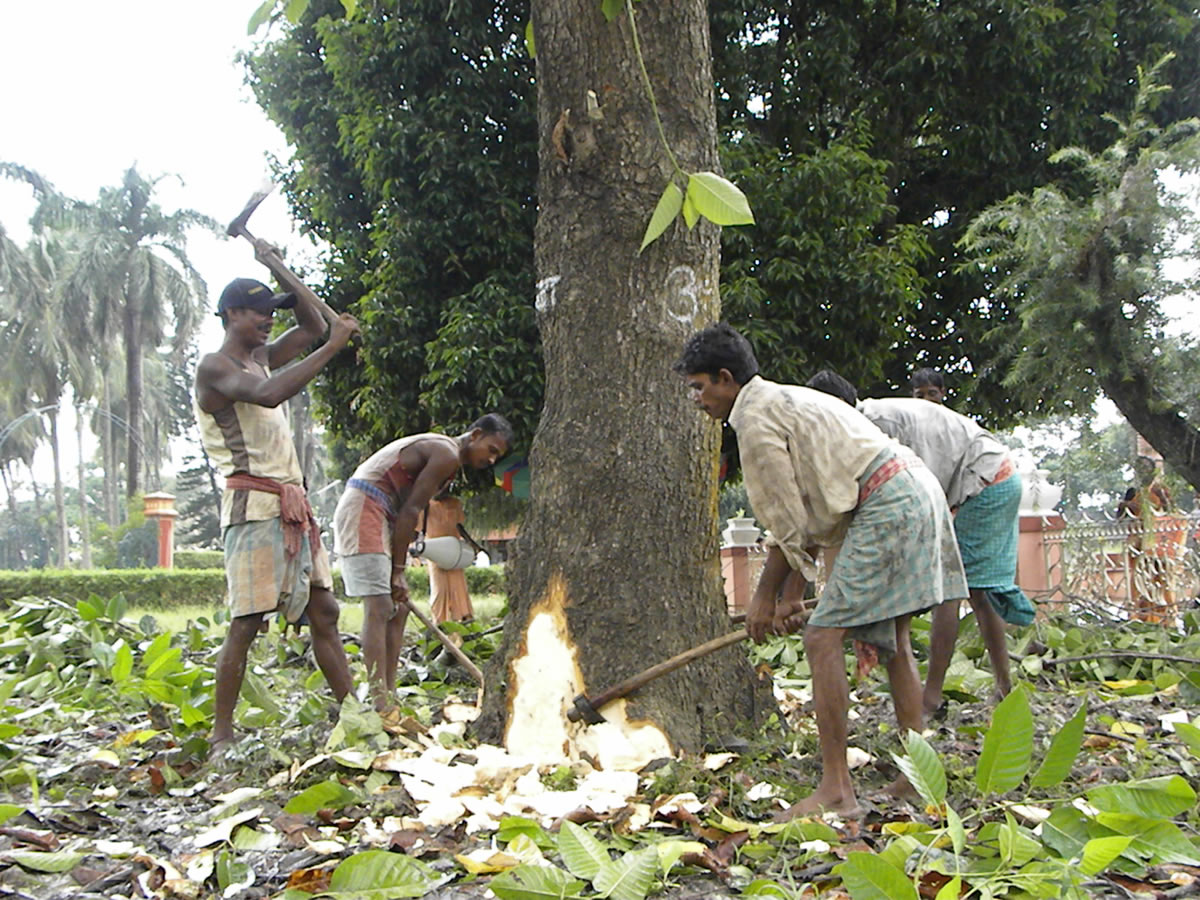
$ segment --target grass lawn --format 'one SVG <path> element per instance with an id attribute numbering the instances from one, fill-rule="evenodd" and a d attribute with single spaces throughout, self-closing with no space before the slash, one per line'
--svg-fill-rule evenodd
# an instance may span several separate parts
<path id="1" fill-rule="evenodd" d="M 157 621 L 160 628 L 167 631 L 178 632 L 186 630 L 188 622 L 204 617 L 211 621 L 216 608 L 208 604 L 178 606 L 168 610 L 131 607 L 126 616 L 138 622 L 144 615 L 150 615 Z M 477 620 L 483 621 L 497 619 L 506 601 L 503 594 L 484 594 L 471 597 Z M 342 600 L 339 628 L 343 633 L 356 634 L 361 632 L 363 613 L 361 603 L 353 599 Z M 413 602 L 426 614 L 430 613 L 429 596 L 413 596 Z M 415 632 L 423 627 L 415 616 L 410 616 L 405 631 Z M 224 626 L 212 626 L 212 630 L 223 630 Z"/>

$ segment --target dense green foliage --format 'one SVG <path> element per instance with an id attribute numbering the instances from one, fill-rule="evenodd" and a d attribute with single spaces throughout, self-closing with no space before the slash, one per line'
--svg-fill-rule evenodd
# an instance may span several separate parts
<path id="1" fill-rule="evenodd" d="M 725 231 L 723 293 L 727 318 L 752 335 L 768 374 L 795 380 L 829 364 L 872 392 L 899 386 L 914 363 L 949 368 L 951 388 L 974 411 L 1000 424 L 1021 407 L 1001 384 L 1014 356 L 1005 338 L 1014 320 L 1005 302 L 978 303 L 986 288 L 979 274 L 958 269 L 956 242 L 972 217 L 992 203 L 1046 181 L 1051 148 L 1071 144 L 1098 149 L 1109 139 L 1101 115 L 1129 104 L 1136 67 L 1172 49 L 1179 53 L 1164 75 L 1177 89 L 1153 114 L 1168 122 L 1200 109 L 1200 39 L 1192 4 L 1176 0 L 987 3 L 977 0 L 949 5 L 810 2 L 783 5 L 717 0 L 710 4 L 725 174 L 748 193 L 758 225 Z M 323 393 L 335 432 L 361 449 L 436 422 L 454 428 L 485 407 L 510 413 L 526 441 L 540 405 L 541 372 L 533 320 L 532 230 L 534 207 L 533 66 L 522 46 L 527 7 L 498 0 L 416 1 L 397 14 L 376 3 L 358 4 L 350 22 L 338 0 L 324 0 L 248 62 L 257 97 L 297 149 L 280 167 L 294 208 L 306 225 L 333 245 L 327 289 L 335 306 L 359 313 L 368 331 L 358 361 L 342 360 Z"/>
<path id="2" fill-rule="evenodd" d="M 1045 385 L 1054 385 L 1054 398 L 1077 409 L 1088 409 L 1102 389 L 1132 424 L 1192 485 L 1200 484 L 1200 434 L 1186 416 L 1191 410 L 1165 390 L 1172 371 L 1162 364 L 1166 324 L 1160 298 L 1196 288 L 1194 276 L 1177 283 L 1165 274 L 1165 263 L 1177 241 L 1200 235 L 1200 220 L 1187 208 L 1186 199 L 1164 190 L 1157 174 L 1170 167 L 1187 176 L 1200 170 L 1200 119 L 1188 118 L 1160 128 L 1152 116 L 1169 89 L 1161 80 L 1170 57 L 1139 75 L 1136 98 L 1107 120 L 1111 141 L 1096 153 L 1080 147 L 1059 148 L 1049 160 L 1065 171 L 1057 182 L 1012 196 L 979 214 L 962 241 L 970 253 L 969 268 L 985 277 L 992 296 L 1018 306 L 1018 322 L 1010 338 L 1017 361 L 1004 383 L 1028 409 L 1047 403 Z"/>
<path id="3" fill-rule="evenodd" d="M 323 395 L 333 432 L 360 452 L 434 424 L 452 432 L 486 410 L 505 413 L 524 436 L 531 435 L 542 393 L 533 316 L 532 237 L 536 164 L 531 62 L 516 37 L 523 28 L 526 4 L 427 0 L 405 4 L 402 16 L 366 3 L 352 22 L 342 19 L 339 1 L 313 3 L 304 24 L 251 60 L 252 83 L 261 102 L 297 148 L 295 162 L 283 172 L 285 185 L 306 226 L 334 246 L 328 265 L 328 299 L 335 308 L 352 310 L 362 323 L 365 337 L 357 357 L 338 358 L 326 371 Z"/>
<path id="4" fill-rule="evenodd" d="M 74 600 L 85 599 L 93 595 L 108 597 L 122 594 L 130 605 L 150 609 L 168 609 L 175 605 L 211 603 L 217 609 L 224 603 L 226 584 L 221 551 L 178 551 L 175 560 L 189 563 L 170 570 L 153 568 L 78 570 L 33 569 L 16 571 L 0 570 L 0 602 L 13 600 L 26 596 L 50 596 Z M 465 568 L 468 590 L 473 594 L 502 593 L 505 589 L 505 571 L 503 566 Z M 410 566 L 405 572 L 410 591 L 415 596 L 427 596 L 430 591 L 428 569 L 423 566 Z M 334 594 L 340 598 L 345 597 L 339 570 L 334 568 Z M 206 563 L 208 567 L 193 564 Z"/>
<path id="5" fill-rule="evenodd" d="M 73 600 L 85 600 L 94 595 L 108 598 L 122 593 L 130 604 L 147 608 L 166 608 L 178 604 L 211 603 L 215 609 L 223 603 L 226 587 L 224 569 L 138 569 L 70 570 L 44 569 L 0 572 L 0 601 L 10 601 L 26 596 L 47 596 Z"/>

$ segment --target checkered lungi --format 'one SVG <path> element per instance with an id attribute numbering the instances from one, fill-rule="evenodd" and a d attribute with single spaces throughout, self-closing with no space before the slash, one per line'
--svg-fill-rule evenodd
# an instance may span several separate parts
<path id="1" fill-rule="evenodd" d="M 305 531 L 299 552 L 289 560 L 285 549 L 282 519 L 276 518 L 226 526 L 224 533 L 224 555 L 231 616 L 236 617 L 282 610 L 288 622 L 298 622 L 309 602 L 310 587 L 332 588 L 329 558 L 322 544 L 311 547 L 309 534 Z"/>
<path id="2" fill-rule="evenodd" d="M 853 638 L 876 646 L 885 655 L 896 652 L 894 618 L 920 612 L 948 600 L 966 598 L 968 594 L 949 509 L 942 490 L 934 475 L 913 456 L 905 467 L 889 466 L 897 471 L 880 484 L 875 478 L 875 487 L 853 512 L 848 530 L 826 587 L 809 622 L 813 626 L 850 629 Z M 872 475 L 905 451 L 890 448 L 881 452 L 858 479 L 861 488 L 872 482 Z"/>
<path id="3" fill-rule="evenodd" d="M 960 552 L 969 587 L 974 590 L 983 590 L 994 609 L 1009 623 L 1025 625 L 1033 621 L 1035 611 L 1031 602 L 1015 584 L 1019 529 L 1019 505 L 1022 488 L 1020 475 L 1015 472 L 1003 480 L 989 485 L 980 493 L 964 502 L 958 509 L 954 522 Z"/>

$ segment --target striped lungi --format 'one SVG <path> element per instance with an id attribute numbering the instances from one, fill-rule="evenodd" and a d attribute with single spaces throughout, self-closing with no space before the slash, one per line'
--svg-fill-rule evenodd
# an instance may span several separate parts
<path id="1" fill-rule="evenodd" d="M 308 532 L 304 532 L 299 552 L 290 558 L 286 552 L 283 526 L 280 517 L 226 526 L 224 533 L 224 556 L 231 615 L 235 617 L 272 612 L 281 608 L 288 622 L 298 622 L 307 607 L 311 587 L 333 588 L 328 556 L 322 544 L 312 549 Z"/>
<path id="2" fill-rule="evenodd" d="M 958 509 L 954 522 L 960 552 L 969 587 L 974 590 L 983 590 L 994 609 L 1009 623 L 1025 625 L 1033 621 L 1035 611 L 1031 602 L 1015 584 L 1019 529 L 1019 506 L 1022 489 L 1021 477 L 1015 472 L 1003 480 L 989 485 L 980 493 L 964 502 Z"/>
<path id="3" fill-rule="evenodd" d="M 826 587 L 809 622 L 813 626 L 850 629 L 853 638 L 877 646 L 885 655 L 895 652 L 895 618 L 919 612 L 952 599 L 966 598 L 968 593 L 948 507 L 940 485 L 925 465 L 905 451 L 887 448 L 876 457 L 859 478 L 860 488 L 874 487 L 855 511 Z M 881 484 L 874 474 L 885 467 L 894 473 Z M 898 456 L 907 465 L 901 466 L 893 461 Z"/>

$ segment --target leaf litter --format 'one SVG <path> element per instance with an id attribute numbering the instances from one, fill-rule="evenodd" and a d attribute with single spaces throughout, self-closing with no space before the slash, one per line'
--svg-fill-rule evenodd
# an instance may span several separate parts
<path id="1" fill-rule="evenodd" d="M 1200 750 L 1200 666 L 1128 656 L 1043 666 L 1044 659 L 1101 654 L 1114 641 L 1107 630 L 1060 622 L 1042 622 L 1014 637 L 1014 670 L 1029 675 L 1014 702 L 993 708 L 981 644 L 967 619 L 947 682 L 947 703 L 922 736 L 897 736 L 885 682 L 868 678 L 854 684 L 851 755 L 867 812 L 861 820 L 817 819 L 774 824 L 770 815 L 809 792 L 820 770 L 809 674 L 792 638 L 750 649 L 754 663 L 773 670 L 780 715 L 739 750 L 657 760 L 637 772 L 600 770 L 581 760 L 528 760 L 470 738 L 479 698 L 462 673 L 439 666 L 429 640 L 407 647 L 399 705 L 382 717 L 351 696 L 336 710 L 308 665 L 304 640 L 285 635 L 256 643 L 238 720 L 245 733 L 218 764 L 205 763 L 216 643 L 204 622 L 163 640 L 145 620 L 136 628 L 123 619 L 123 604 L 93 598 L 82 612 L 58 601 L 26 597 L 0 613 L 0 773 L 9 795 L 0 802 L 0 897 L 66 898 L 353 897 L 665 897 L 867 897 L 889 883 L 897 896 L 953 897 L 967 886 L 1009 896 L 1183 896 L 1200 875 L 1194 783 Z M 1191 612 L 1179 633 L 1125 623 L 1117 636 L 1122 649 L 1197 659 L 1200 629 Z M 904 767 L 929 796 L 911 804 L 872 797 Z M 1035 723 L 1031 749 L 1005 746 L 1010 710 L 1025 703 Z M 463 629 L 464 646 L 479 660 L 495 648 L 482 625 Z M 981 750 L 991 740 L 998 762 L 981 776 Z M 1063 777 L 1043 775 L 1052 763 Z"/>

